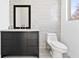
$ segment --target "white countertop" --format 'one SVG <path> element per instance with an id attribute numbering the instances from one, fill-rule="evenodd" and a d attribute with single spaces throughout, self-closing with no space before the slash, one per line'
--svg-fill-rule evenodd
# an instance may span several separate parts
<path id="1" fill-rule="evenodd" d="M 41 31 L 37 29 L 2 29 L 4 30 L 0 30 L 1 31 Z"/>

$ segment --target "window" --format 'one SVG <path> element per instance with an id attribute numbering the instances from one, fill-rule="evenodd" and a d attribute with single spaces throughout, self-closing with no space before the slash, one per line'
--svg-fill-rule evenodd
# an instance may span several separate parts
<path id="1" fill-rule="evenodd" d="M 79 0 L 71 0 L 70 3 L 71 3 L 70 8 L 71 6 L 71 20 L 79 20 Z"/>

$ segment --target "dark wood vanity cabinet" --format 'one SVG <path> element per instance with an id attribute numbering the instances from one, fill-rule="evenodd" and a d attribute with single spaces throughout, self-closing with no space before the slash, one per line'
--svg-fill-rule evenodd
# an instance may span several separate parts
<path id="1" fill-rule="evenodd" d="M 1 57 L 8 56 L 35 56 L 39 57 L 39 32 L 37 31 L 24 31 L 26 32 L 22 31 L 24 32 L 19 31 L 15 32 L 15 31 L 10 32 L 12 31 L 2 31 L 1 34 Z"/>

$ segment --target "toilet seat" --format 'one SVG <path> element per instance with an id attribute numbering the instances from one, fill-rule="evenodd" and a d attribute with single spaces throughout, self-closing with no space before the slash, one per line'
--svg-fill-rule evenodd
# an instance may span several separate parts
<path id="1" fill-rule="evenodd" d="M 64 50 L 67 50 L 67 48 L 64 44 L 57 41 L 53 41 L 55 42 L 51 42 L 51 45 L 55 47 L 56 48 Z"/>

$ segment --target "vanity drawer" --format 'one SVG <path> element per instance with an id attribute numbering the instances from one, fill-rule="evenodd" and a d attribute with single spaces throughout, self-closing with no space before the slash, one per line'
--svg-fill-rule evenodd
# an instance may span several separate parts
<path id="1" fill-rule="evenodd" d="M 35 40 L 36 39 L 37 41 L 38 36 L 38 32 L 28 32 L 28 37 L 26 38 Z"/>
<path id="2" fill-rule="evenodd" d="M 27 33 L 19 32 L 2 32 L 1 34 L 1 38 L 4 39 L 27 39 Z"/>
<path id="3" fill-rule="evenodd" d="M 15 37 L 15 33 L 11 34 L 13 33 L 7 32 L 9 33 L 5 32 L 2 32 L 1 35 L 1 39 L 5 39 L 3 40 L 8 39 L 16 38 Z"/>

